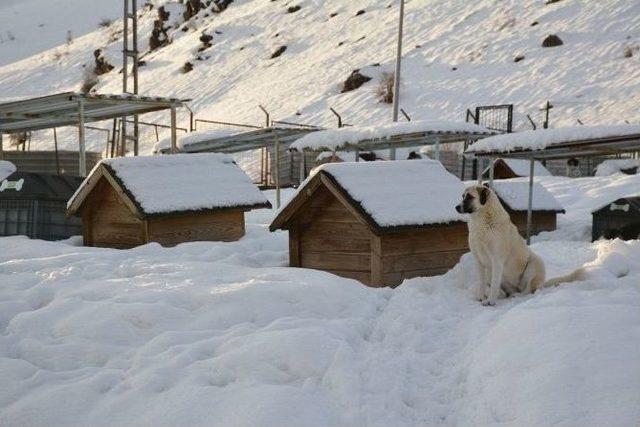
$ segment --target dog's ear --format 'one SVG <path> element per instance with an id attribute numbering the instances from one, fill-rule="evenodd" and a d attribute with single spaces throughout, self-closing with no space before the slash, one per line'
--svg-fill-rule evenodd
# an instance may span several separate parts
<path id="1" fill-rule="evenodd" d="M 480 203 L 481 205 L 485 205 L 489 197 L 490 193 L 490 189 L 486 187 L 483 186 L 483 187 L 479 189 L 479 197 Z"/>

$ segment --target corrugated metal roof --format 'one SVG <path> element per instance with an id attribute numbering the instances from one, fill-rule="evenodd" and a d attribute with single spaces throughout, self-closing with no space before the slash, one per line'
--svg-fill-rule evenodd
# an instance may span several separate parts
<path id="1" fill-rule="evenodd" d="M 66 92 L 57 94 L 9 102 L 0 104 L 0 132 L 8 133 L 30 131 L 63 126 L 77 125 L 79 121 L 79 108 L 80 102 L 84 103 L 84 114 L 85 122 L 93 122 L 120 117 L 135 115 L 177 107 L 188 101 L 175 98 L 170 98 L 130 95 L 101 95 Z"/>

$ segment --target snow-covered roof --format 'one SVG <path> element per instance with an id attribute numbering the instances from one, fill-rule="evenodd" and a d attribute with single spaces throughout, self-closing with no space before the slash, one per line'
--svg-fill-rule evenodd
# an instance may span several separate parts
<path id="1" fill-rule="evenodd" d="M 627 199 L 627 200 L 640 198 L 640 191 L 634 191 L 622 196 L 614 196 L 609 199 L 606 203 L 601 203 L 596 207 L 591 209 L 591 213 L 594 213 L 606 207 L 612 203 L 620 199 Z"/>
<path id="2" fill-rule="evenodd" d="M 458 178 L 446 171 L 442 164 L 433 160 L 407 160 L 399 161 L 357 162 L 330 163 L 319 166 L 316 174 L 306 179 L 290 203 L 292 205 L 298 196 L 305 195 L 305 188 L 322 175 L 326 176 L 352 200 L 354 205 L 362 211 L 365 219 L 378 229 L 388 229 L 399 227 L 421 226 L 459 221 L 466 221 L 464 216 L 456 212 L 455 208 L 464 190 L 464 184 Z M 280 210 L 273 223 L 277 225 L 281 213 L 288 209 L 288 204 Z"/>
<path id="3" fill-rule="evenodd" d="M 501 152 L 506 153 L 515 150 L 542 150 L 550 146 L 557 144 L 587 140 L 591 140 L 634 135 L 640 135 L 640 125 L 623 124 L 623 125 L 582 126 L 550 129 L 543 129 L 497 135 L 481 139 L 470 146 L 466 152 L 471 153 Z"/>
<path id="4" fill-rule="evenodd" d="M 595 176 L 606 176 L 621 172 L 621 170 L 630 169 L 636 167 L 640 169 L 640 159 L 609 159 L 605 160 L 596 167 Z"/>
<path id="5" fill-rule="evenodd" d="M 530 161 L 523 159 L 513 159 L 506 158 L 500 159 L 517 175 L 523 177 L 528 177 L 530 169 Z M 551 176 L 552 174 L 543 166 L 541 162 L 535 160 L 534 165 L 534 176 Z"/>
<path id="6" fill-rule="evenodd" d="M 383 139 L 418 133 L 441 134 L 458 134 L 489 135 L 494 133 L 487 129 L 472 123 L 431 120 L 423 121 L 401 122 L 372 126 L 357 126 L 323 130 L 307 134 L 291 144 L 290 148 L 298 150 L 334 150 L 344 147 L 357 145 L 362 141 L 378 139 Z"/>
<path id="7" fill-rule="evenodd" d="M 199 142 L 208 141 L 220 138 L 231 136 L 240 132 L 237 128 L 225 128 L 221 129 L 217 129 L 202 131 L 197 131 L 180 135 L 177 136 L 177 148 L 180 149 Z M 171 138 L 167 137 L 159 141 L 154 145 L 153 152 L 158 153 L 164 150 L 171 148 Z"/>
<path id="8" fill-rule="evenodd" d="M 2 180 L 16 171 L 16 166 L 12 163 L 8 161 L 2 160 L 0 160 L 0 180 Z"/>
<path id="9" fill-rule="evenodd" d="M 515 211 L 528 211 L 528 203 L 529 185 L 528 181 L 517 180 L 495 180 L 493 183 L 493 189 L 504 203 L 511 209 Z M 535 211 L 545 211 L 564 212 L 563 208 L 551 193 L 538 183 L 534 183 L 533 188 L 532 209 Z"/>
<path id="10" fill-rule="evenodd" d="M 263 194 L 229 156 L 215 153 L 203 153 L 199 154 L 184 154 L 157 156 L 115 158 L 101 160 L 80 188 L 68 202 L 69 208 L 96 172 L 102 167 L 107 169 L 144 215 L 151 215 L 205 210 L 215 210 L 231 208 L 270 207 L 269 203 Z"/>

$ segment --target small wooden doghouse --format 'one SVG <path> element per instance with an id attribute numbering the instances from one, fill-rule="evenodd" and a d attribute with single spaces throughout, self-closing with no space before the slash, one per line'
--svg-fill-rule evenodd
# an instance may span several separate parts
<path id="1" fill-rule="evenodd" d="M 207 153 L 105 159 L 97 165 L 68 203 L 67 215 L 80 215 L 83 219 L 84 245 L 117 248 L 129 248 L 153 241 L 168 246 L 191 241 L 231 241 L 239 239 L 245 233 L 244 212 L 256 208 L 268 208 L 272 206 L 246 174 L 226 155 Z"/>
<path id="2" fill-rule="evenodd" d="M 291 266 L 324 270 L 345 277 L 353 278 L 371 286 L 397 285 L 407 278 L 442 274 L 454 266 L 468 249 L 467 227 L 463 216 L 454 211 L 465 187 L 460 180 L 446 171 L 440 163 L 432 160 L 334 163 L 322 165 L 312 177 L 308 178 L 292 199 L 279 213 L 270 226 L 270 230 L 289 229 L 289 257 Z"/>
<path id="3" fill-rule="evenodd" d="M 528 177 L 530 169 L 530 161 L 523 159 L 503 158 L 495 159 L 494 166 L 494 174 L 493 178 L 497 180 L 524 177 Z M 551 176 L 552 174 L 538 161 L 534 161 L 534 176 Z M 483 176 L 488 179 L 490 174 L 490 165 L 483 172 Z"/>
<path id="4" fill-rule="evenodd" d="M 529 182 L 520 180 L 500 180 L 493 183 L 493 188 L 501 202 L 509 214 L 512 221 L 522 236 L 526 238 Z M 532 210 L 532 221 L 531 234 L 534 235 L 544 231 L 555 231 L 557 223 L 557 214 L 565 212 L 553 195 L 538 183 L 534 183 L 533 189 Z"/>
<path id="5" fill-rule="evenodd" d="M 593 223 L 592 224 L 592 241 L 604 238 L 608 239 L 619 238 L 626 240 L 640 239 L 640 193 L 616 199 L 608 203 L 592 212 Z"/>

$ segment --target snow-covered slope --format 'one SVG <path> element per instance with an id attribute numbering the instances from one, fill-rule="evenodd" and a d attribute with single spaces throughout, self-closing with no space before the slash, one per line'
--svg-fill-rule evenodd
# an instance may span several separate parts
<path id="1" fill-rule="evenodd" d="M 520 0 L 498 2 L 491 0 L 413 0 L 406 4 L 405 38 L 401 106 L 415 119 L 463 120 L 465 109 L 477 104 L 516 103 L 516 126 L 528 128 L 525 112 L 541 123 L 540 105 L 549 98 L 555 107 L 551 112 L 551 126 L 575 125 L 578 119 L 587 124 L 637 122 L 640 118 L 640 53 L 636 48 L 640 42 L 640 2 L 624 0 L 585 1 L 565 0 L 547 5 L 541 0 Z M 382 73 L 392 71 L 397 22 L 397 3 L 383 0 L 305 0 L 293 1 L 235 0 L 223 13 L 213 13 L 209 8 L 169 33 L 173 43 L 144 56 L 140 75 L 142 93 L 192 98 L 191 107 L 199 117 L 260 125 L 265 119 L 257 104 L 264 104 L 274 118 L 328 126 L 336 126 L 328 107 L 335 107 L 348 123 L 375 124 L 390 121 L 391 106 L 378 102 L 376 91 Z M 120 64 L 120 22 L 77 39 L 69 46 L 65 45 L 0 68 L 0 93 L 5 99 L 79 88 L 83 79 L 83 65 L 91 67 L 94 49 L 102 48 L 113 65 Z M 156 0 L 154 10 L 144 12 L 140 22 L 141 49 L 145 51 L 158 6 L 168 0 Z M 121 91 L 121 76 L 117 67 L 102 77 L 96 89 L 103 93 Z M 373 79 L 358 89 L 341 94 L 342 84 L 355 68 Z M 541 48 L 543 39 L 553 32 L 565 42 L 560 47 Z M 59 136 L 63 147 L 76 148 L 76 134 L 70 131 Z M 45 131 L 36 136 L 35 146 L 50 149 L 52 139 Z M 89 142 L 92 149 L 103 149 L 104 134 L 96 133 Z M 212 36 L 212 46 L 199 53 L 202 32 Z M 144 150 L 150 151 L 156 137 L 150 129 L 145 135 Z M 172 21 L 180 22 L 179 7 L 171 2 Z M 269 58 L 281 46 L 288 46 L 278 58 Z M 154 114 L 147 118 L 168 121 L 168 115 Z M 193 70 L 185 74 L 181 69 L 186 62 L 193 64 Z M 178 117 L 184 127 L 187 123 L 187 114 Z M 292 6 L 301 6 L 297 12 L 287 13 Z M 525 55 L 523 60 L 513 62 L 517 55 Z"/>
<path id="2" fill-rule="evenodd" d="M 61 426 L 294 426 L 585 426 L 637 426 L 640 410 L 640 241 L 588 242 L 589 208 L 609 197 L 638 188 L 640 175 L 574 179 L 547 176 L 542 182 L 568 210 L 561 218 L 558 231 L 535 237 L 532 247 L 545 261 L 549 276 L 564 274 L 589 261 L 589 280 L 499 301 L 496 307 L 482 307 L 468 290 L 478 276 L 471 255 L 465 255 L 457 267 L 442 277 L 410 279 L 395 290 L 368 288 L 356 282 L 318 271 L 287 267 L 287 232 L 268 233 L 272 210 L 249 212 L 246 237 L 235 243 L 197 242 L 164 249 L 154 243 L 130 250 L 76 247 L 71 242 L 55 243 L 13 237 L 0 240 L 0 425 Z M 586 228 L 586 233 L 575 233 L 574 224 Z"/>
<path id="3" fill-rule="evenodd" d="M 116 19 L 122 16 L 122 0 L 1 0 L 0 5 L 0 66 L 5 65 L 69 42 L 80 36 L 95 31 L 100 23 Z"/>

